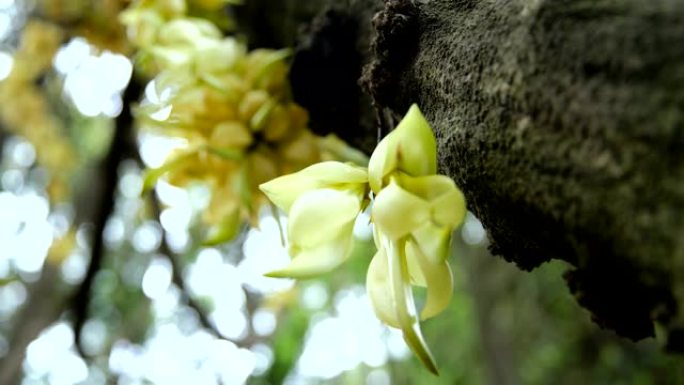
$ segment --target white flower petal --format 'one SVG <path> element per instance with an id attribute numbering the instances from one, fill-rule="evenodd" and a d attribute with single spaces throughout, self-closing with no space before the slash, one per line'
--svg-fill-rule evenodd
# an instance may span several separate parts
<path id="1" fill-rule="evenodd" d="M 373 152 L 369 161 L 368 174 L 369 183 L 372 190 L 375 194 L 378 194 L 384 185 L 383 179 L 396 169 L 396 158 L 395 154 L 396 146 L 390 133 L 380 141 Z"/>
<path id="2" fill-rule="evenodd" d="M 402 188 L 396 183 L 392 182 L 379 193 L 375 199 L 372 209 L 373 222 L 380 232 L 393 240 L 403 237 L 430 220 L 430 207 L 428 203 L 417 196 L 410 193 Z"/>
<path id="3" fill-rule="evenodd" d="M 301 174 L 319 181 L 323 186 L 332 186 L 340 184 L 357 184 L 366 183 L 368 178 L 366 169 L 365 168 L 345 163 L 333 161 L 325 161 L 310 166 L 300 171 Z"/>
<path id="4" fill-rule="evenodd" d="M 314 190 L 320 186 L 316 180 L 303 177 L 298 173 L 294 173 L 276 178 L 260 185 L 259 188 L 276 206 L 287 212 L 289 212 L 292 205 L 300 196 L 306 192 Z"/>
<path id="5" fill-rule="evenodd" d="M 412 241 L 407 242 L 407 259 L 413 259 L 418 263 L 427 283 L 427 300 L 421 312 L 421 319 L 426 319 L 434 316 L 442 312 L 448 305 L 453 293 L 453 279 L 450 266 L 446 260 L 436 261 L 426 256 L 418 245 Z"/>
<path id="6" fill-rule="evenodd" d="M 383 322 L 392 327 L 401 328 L 395 309 L 395 301 L 392 292 L 391 283 L 389 279 L 389 267 L 387 257 L 384 248 L 379 248 L 372 260 L 368 268 L 366 284 L 368 294 L 376 316 Z"/>
<path id="7" fill-rule="evenodd" d="M 445 261 L 448 257 L 450 253 L 451 234 L 452 230 L 447 227 L 435 225 L 433 222 L 426 222 L 424 225 L 414 230 L 411 234 L 412 239 L 420 248 L 428 259 L 434 264 Z"/>
<path id="8" fill-rule="evenodd" d="M 338 238 L 341 232 L 347 232 L 351 236 L 353 229 L 353 224 L 360 211 L 361 200 L 352 193 L 327 188 L 310 191 L 301 195 L 292 206 L 288 218 L 288 237 L 292 248 L 307 249 Z"/>
<path id="9" fill-rule="evenodd" d="M 350 231 L 343 231 L 341 236 L 336 239 L 327 242 L 312 248 L 305 249 L 301 249 L 294 255 L 292 260 L 286 268 L 268 273 L 265 276 L 280 278 L 295 278 L 300 279 L 307 278 L 311 278 L 331 271 L 346 261 L 352 248 L 353 238 Z"/>
<path id="10" fill-rule="evenodd" d="M 362 185 L 367 183 L 367 171 L 363 168 L 339 162 L 330 161 L 315 164 L 295 173 L 279 177 L 258 186 L 274 204 L 288 213 L 292 205 L 301 195 L 312 190 L 322 188 L 328 188 L 351 189 L 363 191 Z"/>

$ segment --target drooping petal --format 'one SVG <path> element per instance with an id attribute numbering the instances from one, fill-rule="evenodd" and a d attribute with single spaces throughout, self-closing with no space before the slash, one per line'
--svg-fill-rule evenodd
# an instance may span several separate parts
<path id="1" fill-rule="evenodd" d="M 409 259 L 408 261 L 407 259 L 409 274 L 411 278 L 411 284 L 423 287 L 427 286 L 426 285 L 425 279 L 419 265 L 418 265 L 417 261 Z M 384 249 L 380 246 L 382 242 L 381 239 L 382 235 L 378 232 L 378 227 L 371 223 L 374 242 L 378 251 L 382 251 L 384 254 Z M 373 262 L 371 260 L 371 266 L 373 266 Z M 384 258 L 386 259 L 386 253 Z"/>
<path id="2" fill-rule="evenodd" d="M 452 229 L 459 226 L 463 223 L 467 211 L 466 208 L 465 199 L 462 192 L 454 185 L 454 187 L 438 197 L 431 202 L 432 211 L 433 215 L 432 216 L 435 221 L 442 226 L 446 226 Z"/>
<path id="3" fill-rule="evenodd" d="M 398 184 L 392 182 L 379 193 L 375 199 L 373 204 L 372 211 L 373 222 L 380 232 L 393 240 L 398 239 L 410 233 L 415 229 L 421 226 L 430 219 L 430 207 L 427 202 L 401 188 Z"/>
<path id="4" fill-rule="evenodd" d="M 346 260 L 351 251 L 353 239 L 353 227 L 356 217 L 360 211 L 360 198 L 350 192 L 331 189 L 319 189 L 304 193 L 292 206 L 288 221 L 288 230 L 289 250 L 293 261 L 284 269 L 272 272 L 266 275 L 273 277 L 306 278 L 328 272 L 338 266 Z"/>
<path id="5" fill-rule="evenodd" d="M 309 191 L 325 187 L 346 187 L 345 185 L 366 183 L 368 177 L 366 172 L 363 168 L 339 162 L 329 161 L 315 164 L 295 173 L 279 177 L 258 186 L 276 206 L 287 212 L 289 212 L 292 205 L 301 195 Z"/>
<path id="6" fill-rule="evenodd" d="M 417 259 L 412 257 L 408 256 L 407 260 L 407 264 L 410 278 L 411 278 L 411 284 L 416 286 L 425 287 L 428 285 L 427 280 Z"/>
<path id="7" fill-rule="evenodd" d="M 434 263 L 438 263 L 444 261 L 448 258 L 450 252 L 451 234 L 453 229 L 443 226 L 439 226 L 431 222 L 427 222 L 422 226 L 417 228 L 411 233 L 411 237 L 414 242 L 419 245 L 428 259 Z"/>
<path id="8" fill-rule="evenodd" d="M 383 245 L 386 249 L 388 257 L 392 296 L 395 300 L 395 310 L 404 338 L 408 345 L 426 367 L 430 371 L 435 374 L 439 373 L 434 359 L 422 335 L 417 317 L 413 295 L 410 283 L 405 251 L 405 239 L 394 242 L 384 237 Z"/>
<path id="9" fill-rule="evenodd" d="M 414 240 L 410 240 L 407 244 L 407 258 L 415 260 L 419 266 L 425 278 L 427 286 L 427 297 L 426 302 L 421 312 L 421 319 L 426 319 L 434 316 L 442 312 L 448 305 L 453 293 L 453 279 L 450 266 L 446 260 L 437 261 L 433 258 L 429 258 L 421 247 Z"/>
<path id="10" fill-rule="evenodd" d="M 392 292 L 392 285 L 389 279 L 389 267 L 386 253 L 384 248 L 379 248 L 372 260 L 368 269 L 366 283 L 367 290 L 372 306 L 377 317 L 386 324 L 392 327 L 401 328 L 395 309 L 395 301 Z"/>
<path id="11" fill-rule="evenodd" d="M 305 249 L 290 249 L 293 257 L 290 263 L 286 268 L 264 274 L 269 277 L 280 278 L 291 278 L 302 279 L 315 277 L 333 270 L 343 263 L 349 256 L 353 241 L 352 232 L 353 226 L 349 226 L 349 231 L 342 231 L 339 237 L 314 247 Z"/>
<path id="12" fill-rule="evenodd" d="M 314 247 L 337 238 L 341 232 L 348 232 L 351 237 L 353 224 L 360 211 L 361 200 L 349 192 L 332 189 L 319 189 L 305 193 L 292 205 L 288 219 L 288 238 L 292 247 L 303 249 Z"/>

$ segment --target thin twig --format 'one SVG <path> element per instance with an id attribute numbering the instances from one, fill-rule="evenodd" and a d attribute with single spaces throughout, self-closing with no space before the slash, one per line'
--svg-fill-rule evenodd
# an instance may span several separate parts
<path id="1" fill-rule="evenodd" d="M 177 256 L 170 248 L 168 241 L 168 236 L 166 231 L 162 230 L 163 234 L 160 243 L 159 250 L 163 256 L 167 258 L 171 265 L 172 269 L 172 282 L 181 290 L 181 297 L 188 307 L 192 309 L 197 313 L 201 325 L 210 333 L 216 337 L 220 338 L 224 338 L 215 326 L 210 320 L 205 309 L 201 306 L 199 302 L 194 299 L 190 293 L 189 288 L 183 276 L 183 267 L 179 261 Z M 155 192 L 153 191 L 149 194 L 154 216 L 157 220 L 161 213 L 161 206 Z"/>
<path id="2" fill-rule="evenodd" d="M 25 357 L 26 348 L 42 331 L 58 319 L 64 307 L 67 297 L 59 284 L 60 280 L 60 271 L 56 266 L 47 263 L 42 270 L 40 279 L 28 286 L 28 300 L 18 314 L 13 317 L 13 326 L 9 335 L 9 350 L 0 360 L 0 385 L 13 385 L 21 383 L 22 363 Z"/>
<path id="3" fill-rule="evenodd" d="M 235 344 L 238 348 L 248 348 L 263 339 L 256 335 L 250 323 L 248 323 L 248 332 L 247 336 L 239 340 L 230 339 L 222 335 L 221 333 L 211 321 L 207 314 L 207 310 L 191 295 L 189 287 L 183 276 L 184 267 L 179 260 L 179 256 L 170 249 L 167 232 L 163 230 L 163 234 L 159 248 L 160 253 L 170 262 L 172 270 L 172 283 L 179 288 L 181 293 L 181 299 L 185 304 L 196 312 L 202 327 L 215 337 L 228 340 Z M 255 300 L 250 293 L 243 289 L 247 300 L 247 306 L 246 310 L 248 319 L 251 319 L 256 308 Z M 161 205 L 154 191 L 149 193 L 151 202 L 153 214 L 155 218 L 159 218 L 161 211 Z M 244 237 L 238 237 L 236 241 L 244 240 Z"/>
<path id="4" fill-rule="evenodd" d="M 123 93 L 123 109 L 120 115 L 115 119 L 115 130 L 108 154 L 100 164 L 99 168 L 102 184 L 98 194 L 94 198 L 96 204 L 93 219 L 94 227 L 91 236 L 91 252 L 89 264 L 84 278 L 72 299 L 73 315 L 74 319 L 73 324 L 77 351 L 85 357 L 81 344 L 81 331 L 88 318 L 88 309 L 92 295 L 92 287 L 95 277 L 102 266 L 105 252 L 103 234 L 107 221 L 114 209 L 118 179 L 118 169 L 123 160 L 130 156 L 135 150 L 135 144 L 133 138 L 133 118 L 131 108 L 132 104 L 138 99 L 141 91 L 140 84 L 133 78 Z"/>
<path id="5" fill-rule="evenodd" d="M 0 162 L 3 158 L 4 147 L 5 141 L 9 136 L 4 124 L 0 121 Z"/>

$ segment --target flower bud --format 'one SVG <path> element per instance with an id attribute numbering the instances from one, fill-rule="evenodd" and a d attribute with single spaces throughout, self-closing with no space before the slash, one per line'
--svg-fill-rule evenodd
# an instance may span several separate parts
<path id="1" fill-rule="evenodd" d="M 411 176 L 418 176 L 435 174 L 437 170 L 436 161 L 436 142 L 433 132 L 418 107 L 414 103 L 396 128 L 381 141 L 372 155 L 369 162 L 369 181 L 373 192 L 377 194 L 383 186 L 388 184 L 387 176 L 398 170 Z"/>

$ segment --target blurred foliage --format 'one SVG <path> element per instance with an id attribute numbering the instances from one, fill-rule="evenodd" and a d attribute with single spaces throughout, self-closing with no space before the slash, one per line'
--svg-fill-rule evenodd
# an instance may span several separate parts
<path id="1" fill-rule="evenodd" d="M 302 342 L 306 333 L 309 322 L 309 314 L 301 309 L 295 308 L 285 313 L 278 331 L 274 336 L 273 344 L 274 356 L 274 361 L 271 367 L 265 375 L 252 381 L 255 384 L 282 384 L 296 363 L 297 359 L 302 347 Z"/>

